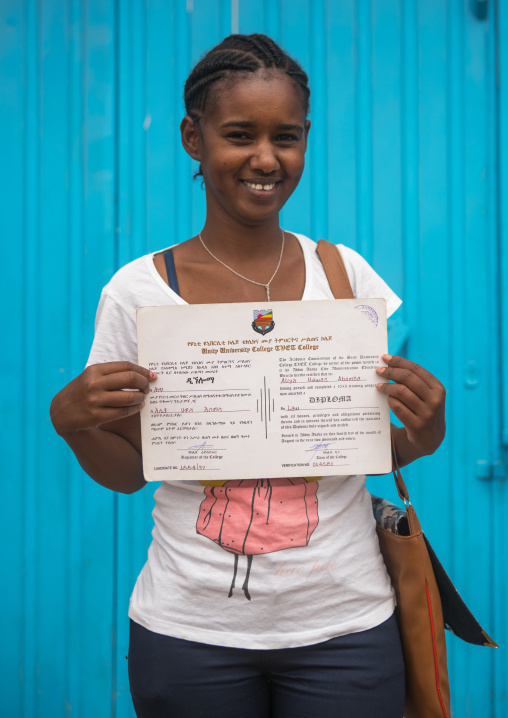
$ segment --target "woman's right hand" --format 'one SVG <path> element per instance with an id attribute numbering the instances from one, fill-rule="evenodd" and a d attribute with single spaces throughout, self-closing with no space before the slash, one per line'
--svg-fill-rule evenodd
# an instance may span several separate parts
<path id="1" fill-rule="evenodd" d="M 50 409 L 51 420 L 56 431 L 62 437 L 69 434 L 83 431 L 138 413 L 144 404 L 146 395 L 149 391 L 150 383 L 158 377 L 147 369 L 127 361 L 118 361 L 89 366 L 77 377 L 63 388 L 53 399 Z"/>

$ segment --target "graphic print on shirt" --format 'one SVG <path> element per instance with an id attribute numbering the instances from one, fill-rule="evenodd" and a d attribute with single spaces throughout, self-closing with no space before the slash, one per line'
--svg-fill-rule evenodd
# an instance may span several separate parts
<path id="1" fill-rule="evenodd" d="M 205 497 L 200 506 L 196 528 L 198 533 L 210 539 L 223 549 L 234 554 L 234 565 L 232 581 L 228 596 L 232 597 L 237 573 L 239 556 L 247 555 L 247 572 L 242 588 L 247 599 L 251 600 L 248 586 L 253 556 L 308 545 L 310 538 L 318 523 L 317 479 L 298 478 L 259 479 L 219 481 L 205 487 Z"/>

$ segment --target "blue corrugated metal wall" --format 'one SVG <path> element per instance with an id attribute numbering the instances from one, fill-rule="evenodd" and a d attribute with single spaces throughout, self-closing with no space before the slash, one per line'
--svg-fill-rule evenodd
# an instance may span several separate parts
<path id="1" fill-rule="evenodd" d="M 300 60 L 311 76 L 312 126 L 306 174 L 283 216 L 284 227 L 357 247 L 404 299 L 401 315 L 392 328 L 392 344 L 436 373 L 448 387 L 448 438 L 438 454 L 407 470 L 411 492 L 426 531 L 471 607 L 502 646 L 507 642 L 506 446 L 508 442 L 508 385 L 501 373 L 508 368 L 508 49 L 508 4 L 470 0 L 250 0 L 0 0 L 0 133 L 2 152 L 0 179 L 3 310 L 2 472 L 0 518 L 2 569 L 1 614 L 0 713 L 7 718 L 132 716 L 126 674 L 128 597 L 150 539 L 153 486 L 133 497 L 115 496 L 88 480 L 51 428 L 47 412 L 51 396 L 82 369 L 92 339 L 94 314 L 101 288 L 118 266 L 143 253 L 189 237 L 200 228 L 204 215 L 203 191 L 190 178 L 194 167 L 179 145 L 183 79 L 202 52 L 231 31 L 269 33 Z M 506 696 L 508 668 L 506 647 L 497 652 L 463 645 L 453 638 L 449 642 L 454 714 L 479 718 L 508 716 Z M 389 477 L 371 479 L 375 492 L 394 497 Z"/>

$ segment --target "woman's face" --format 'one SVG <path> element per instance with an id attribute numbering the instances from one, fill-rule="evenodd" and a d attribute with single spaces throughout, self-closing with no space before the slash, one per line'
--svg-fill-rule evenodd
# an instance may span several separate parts
<path id="1" fill-rule="evenodd" d="M 259 72 L 247 77 L 243 76 L 217 89 L 204 116 L 200 121 L 196 139 L 197 151 L 194 155 L 201 163 L 206 190 L 208 213 L 220 218 L 226 215 L 244 224 L 260 224 L 275 217 L 296 188 L 304 168 L 304 159 L 310 122 L 306 120 L 301 96 L 290 78 L 279 72 Z"/>

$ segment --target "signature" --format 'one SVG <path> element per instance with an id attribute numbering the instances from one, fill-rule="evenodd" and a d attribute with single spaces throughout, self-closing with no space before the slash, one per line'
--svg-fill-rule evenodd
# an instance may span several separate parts
<path id="1" fill-rule="evenodd" d="M 212 449 L 214 445 L 210 444 L 208 444 L 205 440 L 202 444 L 190 446 L 188 450 L 201 450 Z"/>
<path id="2" fill-rule="evenodd" d="M 309 459 L 308 466 L 313 461 L 317 453 L 327 449 L 336 442 L 319 442 L 314 444 L 311 448 L 305 450 L 307 453 L 311 451 L 311 455 Z"/>
<path id="3" fill-rule="evenodd" d="M 323 443 L 325 442 L 322 442 L 314 444 L 314 446 L 306 450 L 308 452 L 317 452 L 317 451 L 326 449 L 330 446 L 336 442 L 331 442 Z"/>

